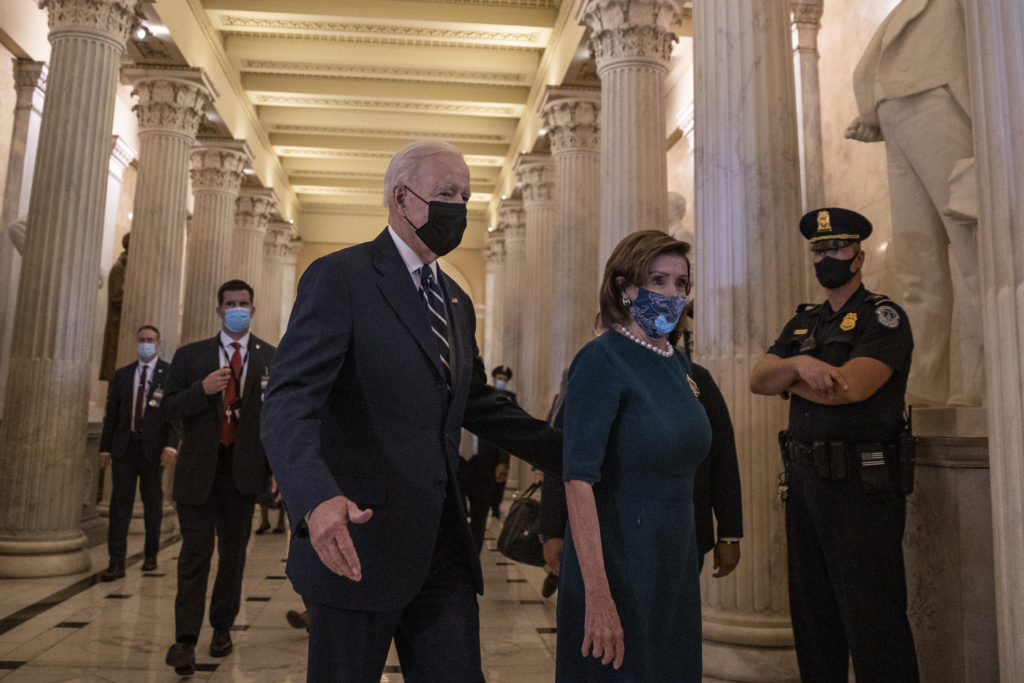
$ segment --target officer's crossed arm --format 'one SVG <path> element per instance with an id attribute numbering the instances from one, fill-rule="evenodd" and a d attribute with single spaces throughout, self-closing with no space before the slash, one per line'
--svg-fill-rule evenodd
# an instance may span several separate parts
<path id="1" fill-rule="evenodd" d="M 866 400 L 882 387 L 894 371 L 885 363 L 874 358 L 861 356 L 851 359 L 839 368 L 835 368 L 844 380 L 844 383 L 833 383 L 832 387 L 824 390 L 817 388 L 802 378 L 793 384 L 787 391 L 813 402 L 830 405 L 842 405 Z M 815 361 L 831 368 L 834 367 L 819 361 Z"/>
<path id="2" fill-rule="evenodd" d="M 750 383 L 751 391 L 756 394 L 771 395 L 794 393 L 794 387 L 801 383 L 807 387 L 826 396 L 834 397 L 837 390 L 849 390 L 849 385 L 843 370 L 807 355 L 800 355 L 784 358 L 768 352 L 758 363 L 751 374 Z"/>

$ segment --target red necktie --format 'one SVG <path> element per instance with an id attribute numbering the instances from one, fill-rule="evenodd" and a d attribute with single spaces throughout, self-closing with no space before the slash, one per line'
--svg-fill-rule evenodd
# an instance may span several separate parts
<path id="1" fill-rule="evenodd" d="M 142 364 L 138 388 L 136 394 L 133 418 L 133 431 L 142 431 L 142 423 L 145 405 L 146 389 L 146 376 L 148 366 Z"/>
<path id="2" fill-rule="evenodd" d="M 242 368 L 242 362 L 240 352 L 240 345 L 237 341 L 230 343 L 234 350 L 229 362 L 232 373 L 232 377 L 223 392 L 223 404 L 224 408 L 220 441 L 225 445 L 233 445 L 236 422 L 235 414 L 231 407 L 236 401 L 238 397 L 238 384 L 241 380 Z"/>

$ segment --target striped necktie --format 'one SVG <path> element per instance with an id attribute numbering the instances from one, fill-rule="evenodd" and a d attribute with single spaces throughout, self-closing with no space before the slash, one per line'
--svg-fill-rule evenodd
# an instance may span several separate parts
<path id="1" fill-rule="evenodd" d="M 437 343 L 437 352 L 445 371 L 446 384 L 451 388 L 451 371 L 449 361 L 448 323 L 443 294 L 429 266 L 424 265 L 419 270 L 421 287 L 420 291 L 429 314 L 429 318 L 432 335 Z"/>

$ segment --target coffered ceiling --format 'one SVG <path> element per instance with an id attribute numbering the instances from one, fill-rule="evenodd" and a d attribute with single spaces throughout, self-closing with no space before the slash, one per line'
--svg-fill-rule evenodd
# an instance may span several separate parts
<path id="1" fill-rule="evenodd" d="M 330 214 L 371 216 L 379 231 L 383 174 L 390 156 L 411 139 L 434 138 L 450 141 L 463 151 L 471 170 L 470 241 L 481 245 L 501 195 L 514 189 L 513 163 L 519 151 L 535 149 L 541 126 L 537 107 L 545 85 L 599 82 L 576 16 L 576 0 L 160 0 L 143 10 L 152 34 L 129 49 L 136 61 L 166 62 L 179 53 L 186 64 L 206 68 L 218 90 L 218 100 L 200 134 L 245 138 L 255 152 L 254 174 L 281 197 L 282 214 Z M 144 44 L 163 41 L 165 49 Z M 349 241 L 340 233 L 334 241 Z"/>

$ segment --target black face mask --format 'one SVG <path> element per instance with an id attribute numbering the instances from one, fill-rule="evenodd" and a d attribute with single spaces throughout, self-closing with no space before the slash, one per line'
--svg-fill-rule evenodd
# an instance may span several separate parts
<path id="1" fill-rule="evenodd" d="M 827 289 L 836 289 L 846 284 L 854 277 L 854 273 L 850 267 L 856 256 L 845 260 L 837 259 L 828 256 L 824 257 L 821 261 L 814 264 L 815 272 L 817 278 L 820 284 Z"/>
<path id="2" fill-rule="evenodd" d="M 467 225 L 467 207 L 465 203 L 454 203 L 424 200 L 407 186 L 404 186 L 411 194 L 428 205 L 428 220 L 418 228 L 408 218 L 403 216 L 410 225 L 416 230 L 416 234 L 432 253 L 440 257 L 446 255 L 457 247 L 460 243 Z"/>

